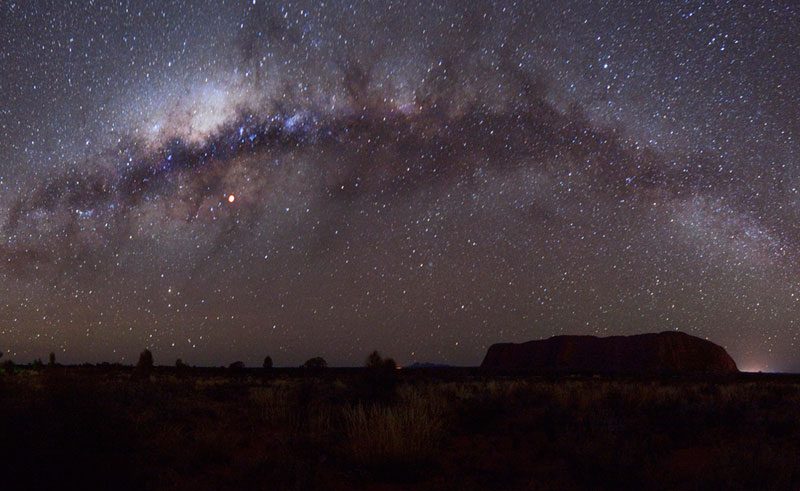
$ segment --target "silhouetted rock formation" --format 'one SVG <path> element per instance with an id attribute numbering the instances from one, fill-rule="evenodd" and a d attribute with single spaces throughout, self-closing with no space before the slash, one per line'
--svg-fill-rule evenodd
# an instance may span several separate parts
<path id="1" fill-rule="evenodd" d="M 527 370 L 550 373 L 734 373 L 739 371 L 734 361 L 723 348 L 709 341 L 683 333 L 670 331 L 629 336 L 596 337 L 592 336 L 558 336 L 543 340 L 531 341 L 519 344 L 509 343 L 494 344 L 489 349 L 482 363 L 481 368 L 516 370 Z"/>

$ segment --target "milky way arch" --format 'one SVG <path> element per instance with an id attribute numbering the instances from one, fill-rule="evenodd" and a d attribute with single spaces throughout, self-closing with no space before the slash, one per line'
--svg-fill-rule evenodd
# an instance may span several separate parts
<path id="1" fill-rule="evenodd" d="M 4 114 L 8 146 L 0 207 L 0 271 L 6 280 L 5 311 L 0 319 L 0 346 L 21 357 L 56 346 L 75 359 L 125 359 L 145 344 L 167 356 L 214 363 L 233 357 L 259 359 L 266 350 L 291 363 L 320 352 L 339 364 L 357 362 L 367 348 L 380 348 L 406 361 L 431 359 L 475 364 L 489 343 L 571 332 L 599 334 L 681 329 L 724 343 L 745 366 L 792 366 L 797 292 L 796 122 L 786 110 L 797 97 L 784 83 L 794 70 L 757 54 L 768 45 L 776 56 L 791 51 L 784 40 L 794 9 L 669 9 L 657 4 L 590 12 L 579 3 L 463 5 L 445 2 L 417 6 L 418 18 L 393 2 L 349 6 L 244 2 L 224 8 L 176 3 L 124 7 L 104 3 L 79 15 L 49 7 L 8 6 L 8 33 L 46 24 L 34 37 L 5 39 L 2 52 L 12 65 L 2 83 L 16 94 Z M 771 37 L 756 42 L 750 35 L 769 23 Z M 54 97 L 47 106 L 36 94 L 44 85 Z M 51 65 L 64 67 L 55 77 L 38 72 Z M 100 27 L 83 25 L 85 18 L 108 20 Z M 758 100 L 751 88 L 764 82 L 768 82 Z M 730 63 L 741 64 L 736 86 Z M 667 29 L 648 29 L 655 18 Z M 63 25 L 47 24 L 47 18 L 63 18 Z M 32 41 L 42 53 L 24 49 Z"/>

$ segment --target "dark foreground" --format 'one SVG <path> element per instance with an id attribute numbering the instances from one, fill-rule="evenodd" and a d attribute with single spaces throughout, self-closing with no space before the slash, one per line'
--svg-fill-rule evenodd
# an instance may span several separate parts
<path id="1" fill-rule="evenodd" d="M 57 368 L 19 369 L 12 375 L 0 375 L 0 481 L 3 488 L 112 489 L 470 489 L 800 489 L 800 377 L 745 375 L 722 379 L 637 379 L 577 377 L 485 376 L 474 370 L 402 370 L 395 375 L 361 370 L 187 370 L 161 369 L 137 379 L 130 368 Z"/>

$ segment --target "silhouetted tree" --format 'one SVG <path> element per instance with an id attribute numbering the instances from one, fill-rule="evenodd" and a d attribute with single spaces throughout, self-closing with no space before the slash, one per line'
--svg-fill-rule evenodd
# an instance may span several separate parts
<path id="1" fill-rule="evenodd" d="M 33 368 L 38 370 L 44 367 L 44 365 L 41 359 L 42 358 L 38 358 L 33 361 L 32 366 Z"/>
<path id="2" fill-rule="evenodd" d="M 272 357 L 268 356 L 264 359 L 262 367 L 268 370 L 273 368 L 273 362 Z"/>
<path id="3" fill-rule="evenodd" d="M 383 361 L 378 351 L 374 351 L 368 356 L 365 364 L 366 368 L 371 369 L 377 368 L 381 366 Z"/>
<path id="4" fill-rule="evenodd" d="M 176 375 L 180 377 L 184 377 L 188 373 L 190 368 L 188 364 L 184 363 L 182 359 L 178 358 L 175 362 L 175 371 Z"/>
<path id="5" fill-rule="evenodd" d="M 245 368 L 245 364 L 241 361 L 235 361 L 229 365 L 228 369 L 239 371 L 244 369 Z"/>
<path id="6" fill-rule="evenodd" d="M 9 375 L 13 373 L 15 366 L 14 361 L 9 359 L 5 361 L 0 366 L 2 366 L 4 372 Z"/>
<path id="7" fill-rule="evenodd" d="M 49 360 L 48 365 L 52 367 L 53 366 L 55 366 L 56 362 L 56 356 L 54 352 L 51 352 L 49 355 Z"/>
<path id="8" fill-rule="evenodd" d="M 378 351 L 373 351 L 367 358 L 365 365 L 367 369 L 396 369 L 396 364 L 393 359 L 389 358 L 383 359 Z"/>
<path id="9" fill-rule="evenodd" d="M 327 368 L 327 363 L 325 359 L 321 357 L 315 357 L 308 360 L 303 364 L 303 368 L 317 370 L 321 370 Z"/>
<path id="10" fill-rule="evenodd" d="M 136 367 L 135 372 L 138 376 L 145 377 L 149 376 L 151 372 L 154 365 L 154 361 L 152 353 L 149 349 L 145 349 L 140 355 Z"/>
<path id="11" fill-rule="evenodd" d="M 374 351 L 366 358 L 364 379 L 365 385 L 365 395 L 371 398 L 387 398 L 392 396 L 397 383 L 397 367 L 395 361 L 391 358 L 382 358 L 378 351 Z"/>

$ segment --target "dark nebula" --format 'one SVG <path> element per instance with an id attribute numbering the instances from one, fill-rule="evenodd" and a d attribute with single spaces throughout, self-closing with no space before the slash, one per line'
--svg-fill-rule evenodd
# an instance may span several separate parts
<path id="1" fill-rule="evenodd" d="M 4 2 L 0 8 L 0 277 L 0 349 L 22 361 L 56 350 L 63 361 L 130 361 L 145 346 L 163 363 L 223 364 L 239 358 L 253 365 L 270 353 L 279 365 L 294 365 L 317 354 L 334 364 L 357 364 L 374 348 L 393 355 L 402 363 L 422 361 L 477 365 L 489 344 L 565 334 L 618 334 L 678 329 L 723 344 L 743 369 L 797 370 L 800 302 L 799 89 L 800 14 L 793 2 L 640 2 L 634 7 L 615 2 L 247 2 Z"/>

